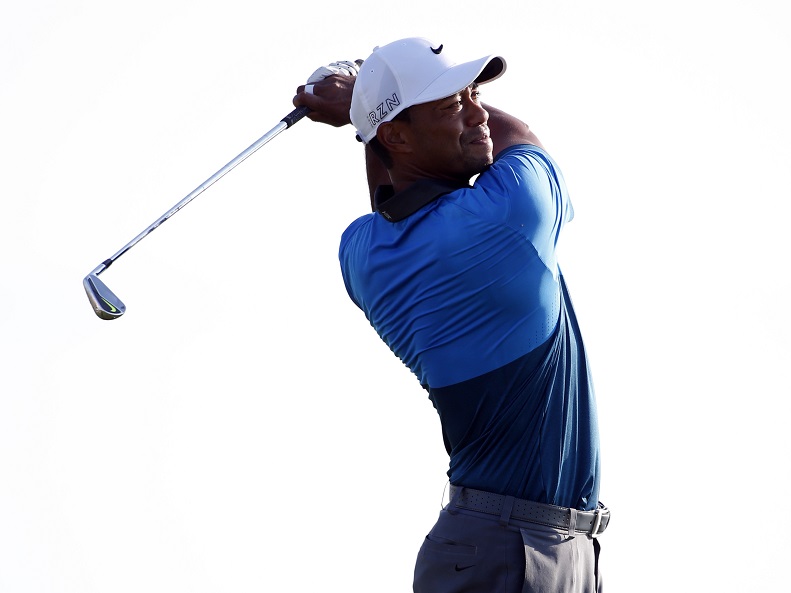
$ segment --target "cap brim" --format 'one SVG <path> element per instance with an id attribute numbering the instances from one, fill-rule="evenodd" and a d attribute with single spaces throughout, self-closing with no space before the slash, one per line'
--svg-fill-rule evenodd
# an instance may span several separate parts
<path id="1" fill-rule="evenodd" d="M 505 60 L 499 56 L 493 56 L 480 73 L 475 79 L 474 82 L 482 84 L 496 80 L 504 74 L 507 66 Z"/>
<path id="2" fill-rule="evenodd" d="M 500 56 L 487 56 L 478 60 L 456 65 L 446 71 L 434 81 L 416 97 L 412 104 L 426 103 L 448 97 L 456 93 L 474 83 L 483 84 L 499 78 L 506 71 L 506 61 Z"/>

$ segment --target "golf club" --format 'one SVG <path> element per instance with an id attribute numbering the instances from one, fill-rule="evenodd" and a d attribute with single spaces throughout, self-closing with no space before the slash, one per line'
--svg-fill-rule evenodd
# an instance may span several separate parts
<path id="1" fill-rule="evenodd" d="M 97 316 L 102 319 L 109 320 L 116 319 L 125 313 L 126 305 L 97 277 L 102 273 L 120 257 L 155 229 L 230 171 L 281 132 L 290 127 L 305 116 L 309 112 L 308 108 L 303 106 L 295 109 L 283 118 L 279 123 L 210 177 L 139 234 L 112 256 L 101 263 L 89 274 L 83 279 L 83 285 L 89 300 Z"/>

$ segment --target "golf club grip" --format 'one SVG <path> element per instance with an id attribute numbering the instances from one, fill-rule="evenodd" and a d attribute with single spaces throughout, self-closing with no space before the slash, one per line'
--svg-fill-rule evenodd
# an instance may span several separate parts
<path id="1" fill-rule="evenodd" d="M 296 108 L 282 119 L 281 121 L 285 123 L 287 128 L 291 127 L 291 126 L 297 122 L 305 116 L 310 112 L 309 108 L 305 106 L 301 106 Z"/>

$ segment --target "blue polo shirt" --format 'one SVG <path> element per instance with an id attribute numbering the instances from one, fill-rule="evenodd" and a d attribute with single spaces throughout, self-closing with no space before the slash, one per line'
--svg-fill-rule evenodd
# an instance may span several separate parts
<path id="1" fill-rule="evenodd" d="M 554 160 L 538 146 L 522 145 L 505 149 L 471 187 L 430 189 L 418 185 L 394 197 L 403 202 L 432 190 L 440 195 L 402 219 L 393 218 L 385 208 L 355 220 L 342 235 L 339 255 L 343 277 L 348 293 L 386 344 L 420 380 L 440 416 L 445 445 L 450 456 L 449 476 L 451 483 L 551 504 L 589 510 L 598 504 L 599 478 L 599 447 L 594 392 L 583 343 L 570 297 L 556 258 L 556 247 L 562 227 L 574 216 L 562 175 Z"/>

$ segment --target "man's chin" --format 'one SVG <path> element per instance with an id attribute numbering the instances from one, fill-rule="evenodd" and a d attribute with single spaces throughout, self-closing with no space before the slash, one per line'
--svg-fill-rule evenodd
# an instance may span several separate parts
<path id="1" fill-rule="evenodd" d="M 476 164 L 476 174 L 482 172 L 490 167 L 493 163 L 493 156 L 490 151 L 486 156 L 480 159 Z"/>

